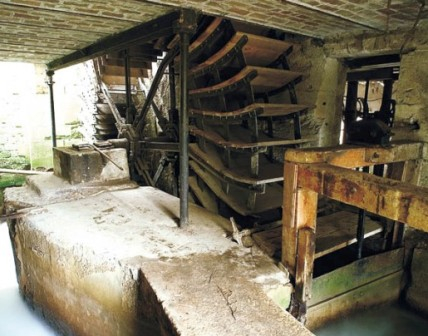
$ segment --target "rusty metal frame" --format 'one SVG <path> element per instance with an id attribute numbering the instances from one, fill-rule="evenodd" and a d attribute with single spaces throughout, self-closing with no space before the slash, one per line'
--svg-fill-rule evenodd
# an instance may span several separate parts
<path id="1" fill-rule="evenodd" d="M 47 64 L 48 70 L 57 70 L 86 61 L 113 51 L 117 51 L 125 49 L 129 46 L 148 41 L 154 40 L 160 37 L 170 35 L 175 33 L 180 29 L 179 25 L 183 23 L 182 18 L 184 10 L 179 11 L 173 11 L 163 16 L 144 23 L 120 33 L 114 34 L 70 54 L 54 60 Z"/>
<path id="2" fill-rule="evenodd" d="M 417 163 L 422 157 L 424 144 L 416 142 L 399 142 L 387 147 L 376 146 L 364 147 L 342 146 L 332 148 L 290 149 L 285 153 L 282 248 L 282 261 L 295 281 L 295 293 L 290 311 L 304 323 L 306 314 L 306 304 L 310 297 L 313 268 L 318 195 L 322 195 L 399 222 L 405 223 L 414 228 L 428 232 L 428 225 L 426 221 L 428 214 L 428 188 L 417 187 L 421 167 Z M 399 180 L 384 178 L 358 171 L 349 168 L 373 166 L 379 164 L 391 164 L 391 172 L 397 164 L 401 173 L 396 176 Z M 392 172 L 389 176 L 394 177 Z"/>

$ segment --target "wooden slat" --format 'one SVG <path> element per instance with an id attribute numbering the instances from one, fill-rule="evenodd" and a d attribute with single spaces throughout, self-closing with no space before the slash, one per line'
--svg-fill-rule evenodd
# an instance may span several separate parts
<path id="1" fill-rule="evenodd" d="M 302 74 L 298 72 L 286 70 L 275 69 L 259 67 L 249 67 L 257 71 L 257 75 L 251 83 L 255 92 L 267 92 L 281 87 L 299 78 Z"/>
<path id="2" fill-rule="evenodd" d="M 189 113 L 194 116 L 201 116 L 213 118 L 223 119 L 235 119 L 248 118 L 254 115 L 256 115 L 261 118 L 266 117 L 270 117 L 283 116 L 294 113 L 300 112 L 304 110 L 310 108 L 306 105 L 300 104 L 280 104 L 258 103 L 254 103 L 249 105 L 244 108 L 233 111 L 224 112 L 205 110 L 200 110 L 192 108 L 189 109 Z"/>
<path id="3" fill-rule="evenodd" d="M 260 66 L 265 66 L 276 60 L 283 53 L 293 45 L 289 42 L 268 38 L 263 36 L 245 33 L 241 32 L 237 32 L 234 38 L 238 39 L 245 34 L 248 38 L 248 41 L 243 49 L 244 56 L 246 60 L 247 64 L 251 65 Z"/>
<path id="4" fill-rule="evenodd" d="M 268 256 L 273 257 L 280 257 L 281 249 L 281 238 L 282 226 L 281 226 L 268 230 L 255 233 L 251 236 L 256 243 Z"/>
<path id="5" fill-rule="evenodd" d="M 189 176 L 189 186 L 192 191 L 202 206 L 206 209 L 214 213 L 218 213 L 218 208 L 217 203 L 215 197 L 210 190 L 202 190 L 198 184 L 197 179 L 195 176 Z"/>
<path id="6" fill-rule="evenodd" d="M 207 171 L 203 170 L 195 161 L 190 161 L 190 165 L 192 169 L 208 186 L 220 199 L 241 215 L 248 216 L 279 208 L 282 202 L 282 188 L 278 185 L 267 185 L 265 194 L 258 194 L 256 201 L 255 208 L 251 210 L 246 207 L 246 190 L 241 188 L 237 188 L 230 184 L 230 190 L 229 194 L 226 194 L 221 187 L 221 181 Z"/>
<path id="7" fill-rule="evenodd" d="M 200 164 L 209 169 L 215 171 L 227 180 L 245 185 L 255 186 L 270 183 L 279 182 L 283 180 L 282 168 L 282 164 L 278 163 L 273 163 L 261 157 L 260 164 L 260 175 L 256 178 L 251 175 L 250 168 L 245 160 L 235 160 L 234 163 L 233 169 L 227 168 L 224 164 L 220 156 L 211 144 L 206 145 L 206 151 L 202 151 L 197 144 L 189 144 L 189 155 Z"/>
<path id="8" fill-rule="evenodd" d="M 356 242 L 357 214 L 342 211 L 330 215 L 317 218 L 315 249 L 315 259 L 350 245 Z M 278 255 L 281 251 L 281 232 L 282 228 L 274 228 L 274 229 L 255 233 L 253 237 L 257 244 L 270 256 Z M 366 216 L 365 227 L 365 233 L 364 238 L 367 238 L 382 231 L 382 226 L 377 222 L 372 220 Z"/>
<path id="9" fill-rule="evenodd" d="M 234 57 L 238 56 L 241 50 L 246 62 L 246 65 L 257 66 L 267 66 L 279 58 L 285 51 L 291 47 L 291 43 L 257 35 L 244 33 L 240 32 L 236 32 L 234 36 L 217 52 L 202 63 L 189 70 L 191 76 L 196 76 L 218 69 L 223 65 L 221 64 L 230 61 Z"/>
<path id="10" fill-rule="evenodd" d="M 203 138 L 218 146 L 225 148 L 229 148 L 233 150 L 256 150 L 260 148 L 298 144 L 306 143 L 312 141 L 312 139 L 292 139 L 270 138 L 264 136 L 262 141 L 255 142 L 251 142 L 245 139 L 250 139 L 251 133 L 247 130 L 241 127 L 235 131 L 233 131 L 231 126 L 231 140 L 227 141 L 221 135 L 216 132 L 208 130 L 201 130 L 195 127 L 190 127 L 189 131 L 192 135 Z"/>
<path id="11" fill-rule="evenodd" d="M 103 66 L 102 67 L 102 72 L 104 76 L 108 75 L 115 76 L 120 76 L 125 77 L 125 68 L 121 66 L 111 65 L 105 65 Z M 130 72 L 131 77 L 144 77 L 144 73 L 142 69 L 138 68 L 131 68 L 130 70 L 131 74 Z"/>
<path id="12" fill-rule="evenodd" d="M 211 22 L 211 23 L 204 32 L 203 32 L 193 41 L 189 47 L 189 54 L 190 56 L 203 45 L 203 44 L 219 27 L 223 20 L 222 18 L 218 17 Z"/>
<path id="13" fill-rule="evenodd" d="M 239 72 L 239 73 L 227 80 L 218 84 L 208 87 L 195 89 L 189 91 L 189 95 L 197 97 L 214 96 L 224 92 L 229 92 L 240 88 L 241 82 L 248 78 L 251 80 L 251 85 L 256 93 L 261 93 L 268 92 L 281 87 L 295 80 L 302 75 L 301 73 L 287 70 L 266 68 L 251 66 L 247 66 Z"/>
<path id="14" fill-rule="evenodd" d="M 147 60 L 131 58 L 130 63 L 131 67 L 136 68 L 151 70 L 152 70 L 152 64 L 153 60 Z M 125 63 L 123 58 L 119 58 L 109 57 L 103 59 L 102 64 L 108 66 L 117 66 L 124 67 Z"/>
<path id="15" fill-rule="evenodd" d="M 124 76 L 112 75 L 102 75 L 102 81 L 108 85 L 125 85 L 125 78 Z M 130 78 L 132 86 L 133 85 L 137 85 L 138 84 L 138 80 L 136 77 L 132 77 Z"/>
<path id="16" fill-rule="evenodd" d="M 318 258 L 355 243 L 356 241 L 356 237 L 358 218 L 358 214 L 344 211 L 340 211 L 333 214 L 317 218 L 316 241 L 316 252 L 315 257 Z M 367 216 L 365 220 L 365 231 L 364 238 L 367 238 L 381 232 L 382 230 L 380 223 L 373 220 Z"/>
<path id="17" fill-rule="evenodd" d="M 366 284 L 391 274 L 399 271 L 403 269 L 404 255 L 404 248 L 398 249 L 358 260 L 350 264 L 313 279 L 312 296 L 309 305 L 312 306 L 328 300 Z"/>

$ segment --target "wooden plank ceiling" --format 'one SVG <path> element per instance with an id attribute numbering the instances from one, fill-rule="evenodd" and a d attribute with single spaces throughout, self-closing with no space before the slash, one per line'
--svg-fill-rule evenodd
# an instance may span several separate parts
<path id="1" fill-rule="evenodd" d="M 161 0 L 124 0 L 120 1 L 110 0 L 0 0 L 0 61 L 20 61 L 45 64 L 89 46 L 98 41 L 149 21 L 181 8 L 193 8 L 206 14 L 217 15 L 270 27 L 305 36 L 321 38 L 330 38 L 341 34 L 382 33 L 389 31 L 411 29 L 417 19 L 426 24 L 427 12 L 423 4 L 426 0 L 303 0 Z"/>

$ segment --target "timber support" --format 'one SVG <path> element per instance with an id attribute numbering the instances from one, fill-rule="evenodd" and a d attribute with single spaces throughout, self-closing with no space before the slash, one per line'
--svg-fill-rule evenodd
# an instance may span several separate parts
<path id="1" fill-rule="evenodd" d="M 418 161 L 422 156 L 423 143 L 413 142 L 399 142 L 388 147 L 374 146 L 367 147 L 341 146 L 332 148 L 302 149 L 290 149 L 285 154 L 284 177 L 283 229 L 282 236 L 282 262 L 287 268 L 295 283 L 295 293 L 291 307 L 292 313 L 303 323 L 306 318 L 307 304 L 311 297 L 311 287 L 315 254 L 315 237 L 317 218 L 317 204 L 319 195 L 359 208 L 364 211 L 387 218 L 394 222 L 390 247 L 395 248 L 399 247 L 402 233 L 402 223 L 423 231 L 428 232 L 427 218 L 428 214 L 428 189 L 416 186 L 419 174 Z M 368 173 L 370 167 L 378 164 L 388 164 L 387 179 Z M 361 232 L 358 238 L 358 259 L 361 258 L 362 236 Z M 363 172 L 350 168 L 363 167 Z M 409 176 L 409 169 L 413 169 L 412 177 Z"/>

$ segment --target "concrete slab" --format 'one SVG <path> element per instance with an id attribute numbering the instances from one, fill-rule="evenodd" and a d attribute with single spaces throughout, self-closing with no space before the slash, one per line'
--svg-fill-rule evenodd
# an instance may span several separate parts
<path id="1" fill-rule="evenodd" d="M 272 260 L 255 247 L 245 248 L 225 237 L 231 233 L 228 221 L 194 205 L 190 205 L 190 226 L 181 229 L 177 227 L 179 203 L 177 198 L 149 187 L 102 193 L 84 199 L 47 205 L 34 210 L 24 217 L 9 222 L 17 264 L 17 270 L 21 291 L 25 298 L 64 334 L 69 335 L 295 335 L 313 335 L 283 309 L 289 302 L 291 290 L 287 275 L 278 268 Z"/>
<path id="2" fill-rule="evenodd" d="M 107 191 L 119 190 L 137 188 L 138 186 L 134 181 L 127 180 L 99 181 L 77 184 L 71 184 L 65 180 L 52 174 L 28 176 L 26 179 L 26 183 L 23 187 L 9 188 L 5 189 L 4 194 L 5 213 L 10 214 L 21 209 L 42 206 L 48 204 L 62 202 L 77 199 L 81 199 Z"/>

